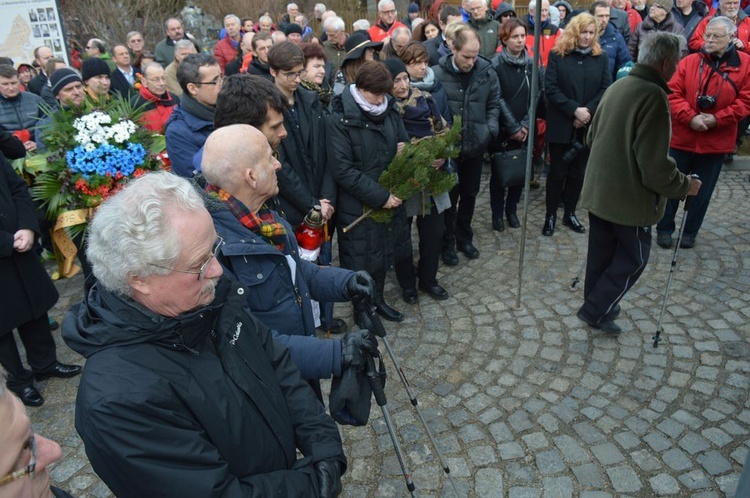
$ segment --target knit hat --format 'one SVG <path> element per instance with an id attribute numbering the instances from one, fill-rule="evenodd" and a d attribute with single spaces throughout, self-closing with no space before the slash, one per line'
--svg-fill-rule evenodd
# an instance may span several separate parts
<path id="1" fill-rule="evenodd" d="M 303 34 L 303 30 L 301 26 L 295 23 L 292 23 L 285 27 L 284 32 L 285 35 L 288 36 L 293 33 L 296 33 L 301 35 Z"/>
<path id="2" fill-rule="evenodd" d="M 393 78 L 404 72 L 407 72 L 407 69 L 405 65 L 400 59 L 396 58 L 388 58 L 383 62 L 388 68 L 392 74 Z"/>
<path id="3" fill-rule="evenodd" d="M 673 0 L 652 0 L 651 4 L 656 4 L 662 7 L 668 13 L 672 10 L 674 3 L 673 5 Z"/>
<path id="4" fill-rule="evenodd" d="M 61 68 L 52 73 L 49 79 L 53 95 L 57 96 L 60 91 L 67 85 L 74 82 L 82 83 L 82 79 L 76 71 L 70 68 Z"/>
<path id="5" fill-rule="evenodd" d="M 408 5 L 408 13 L 418 13 L 419 11 L 419 7 L 415 2 L 414 4 L 413 2 Z"/>
<path id="6" fill-rule="evenodd" d="M 81 72 L 83 81 L 87 81 L 89 79 L 96 76 L 105 75 L 109 76 L 111 72 L 107 63 L 99 58 L 97 57 L 91 57 L 83 61 Z"/>

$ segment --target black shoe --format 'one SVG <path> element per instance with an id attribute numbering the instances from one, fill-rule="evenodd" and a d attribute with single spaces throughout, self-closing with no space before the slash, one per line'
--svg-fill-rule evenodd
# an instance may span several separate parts
<path id="1" fill-rule="evenodd" d="M 505 229 L 504 221 L 503 221 L 502 217 L 497 217 L 499 218 L 493 218 L 492 223 L 493 230 L 500 232 L 504 231 Z"/>
<path id="2" fill-rule="evenodd" d="M 449 266 L 456 266 L 460 263 L 457 255 L 455 251 L 451 249 L 452 250 L 443 250 L 441 257 L 443 263 Z"/>
<path id="3" fill-rule="evenodd" d="M 672 247 L 673 242 L 672 235 L 667 233 L 657 233 L 657 245 L 663 248 L 668 249 Z"/>
<path id="4" fill-rule="evenodd" d="M 55 320 L 51 318 L 48 318 L 49 322 L 50 330 L 53 331 L 58 329 L 59 327 L 59 323 Z"/>
<path id="5" fill-rule="evenodd" d="M 338 335 L 346 333 L 348 329 L 348 327 L 345 321 L 338 318 L 334 318 L 329 328 L 326 324 L 321 323 L 321 326 L 317 328 L 333 335 Z"/>
<path id="6" fill-rule="evenodd" d="M 408 289 L 402 289 L 402 297 L 404 301 L 408 304 L 416 304 L 418 301 L 418 294 L 415 288 L 410 288 Z"/>
<path id="7" fill-rule="evenodd" d="M 693 248 L 695 245 L 695 241 L 696 237 L 693 235 L 689 235 L 683 234 L 683 235 L 680 241 L 680 248 Z"/>
<path id="8" fill-rule="evenodd" d="M 516 213 L 510 213 L 512 214 L 507 214 L 507 219 L 508 225 L 512 228 L 519 228 L 520 226 L 520 222 L 518 217 Z"/>
<path id="9" fill-rule="evenodd" d="M 591 327 L 597 329 L 601 330 L 604 332 L 612 334 L 619 334 L 622 329 L 611 319 L 604 320 L 599 322 L 589 320 L 578 310 L 577 317 Z"/>
<path id="10" fill-rule="evenodd" d="M 53 377 L 62 378 L 67 378 L 75 376 L 81 373 L 81 367 L 76 365 L 68 365 L 56 362 L 53 366 L 43 371 L 34 374 L 34 378 L 38 381 L 42 381 Z"/>
<path id="11" fill-rule="evenodd" d="M 611 312 L 606 315 L 605 316 L 605 320 L 608 321 L 612 321 L 616 319 L 620 314 L 621 313 L 621 309 L 620 305 L 615 305 L 615 306 Z"/>
<path id="12" fill-rule="evenodd" d="M 433 285 L 424 285 L 420 284 L 419 287 L 420 290 L 426 293 L 436 300 L 445 300 L 449 298 L 449 294 L 444 288 L 437 284 Z"/>
<path id="13" fill-rule="evenodd" d="M 24 388 L 22 391 L 15 393 L 25 406 L 36 407 L 40 406 L 44 403 L 44 399 L 37 389 L 32 386 Z"/>
<path id="14" fill-rule="evenodd" d="M 553 216 L 546 216 L 544 224 L 542 231 L 542 235 L 547 236 L 552 236 L 554 232 L 556 223 L 556 216 L 552 215 Z"/>
<path id="15" fill-rule="evenodd" d="M 580 222 L 575 214 L 576 213 L 568 213 L 563 218 L 563 224 L 571 228 L 574 232 L 579 233 L 585 233 L 585 228 Z"/>
<path id="16" fill-rule="evenodd" d="M 480 253 L 476 248 L 470 241 L 465 243 L 461 243 L 457 244 L 457 249 L 465 254 L 466 257 L 470 259 L 477 259 Z"/>
<path id="17" fill-rule="evenodd" d="M 380 301 L 382 302 L 376 304 L 376 312 L 383 318 L 388 321 L 396 322 L 400 322 L 404 320 L 404 315 L 388 305 L 384 301 Z"/>

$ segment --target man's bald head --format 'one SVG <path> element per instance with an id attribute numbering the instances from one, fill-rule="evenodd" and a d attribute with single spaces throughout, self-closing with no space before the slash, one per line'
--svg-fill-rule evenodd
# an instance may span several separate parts
<path id="1" fill-rule="evenodd" d="M 264 134 L 254 127 L 243 124 L 233 124 L 218 129 L 211 133 L 205 143 L 201 167 L 207 182 L 235 195 L 236 191 L 242 188 L 244 171 L 259 163 L 260 159 L 270 147 Z"/>

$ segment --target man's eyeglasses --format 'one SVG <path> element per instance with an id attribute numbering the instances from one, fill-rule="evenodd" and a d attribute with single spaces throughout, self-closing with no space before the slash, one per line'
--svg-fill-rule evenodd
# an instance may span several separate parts
<path id="1" fill-rule="evenodd" d="M 297 72 L 282 72 L 282 74 L 286 77 L 288 81 L 293 81 L 297 79 L 298 78 L 302 79 L 307 73 L 306 69 L 301 71 Z"/>
<path id="2" fill-rule="evenodd" d="M 174 268 L 170 268 L 150 263 L 150 266 L 155 266 L 153 267 L 169 270 L 175 272 L 187 274 L 197 274 L 199 281 L 203 279 L 213 259 L 217 257 L 219 251 L 224 242 L 222 237 L 218 236 L 213 247 L 211 256 L 202 264 L 198 270 L 182 270 Z"/>
<path id="3" fill-rule="evenodd" d="M 194 82 L 194 84 L 199 85 L 220 85 L 222 84 L 224 80 L 224 75 L 220 75 L 208 82 Z"/>
<path id="4" fill-rule="evenodd" d="M 31 453 L 29 464 L 22 469 L 11 473 L 0 479 L 0 487 L 23 478 L 28 477 L 33 479 L 35 477 L 36 455 L 35 435 L 32 433 L 23 449 L 30 449 Z"/>

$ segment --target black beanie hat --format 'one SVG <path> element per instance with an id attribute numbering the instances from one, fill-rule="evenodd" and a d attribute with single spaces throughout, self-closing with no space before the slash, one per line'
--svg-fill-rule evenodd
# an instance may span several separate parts
<path id="1" fill-rule="evenodd" d="M 405 65 L 400 59 L 396 58 L 389 58 L 384 61 L 384 63 L 388 68 L 392 74 L 393 78 L 402 73 L 403 72 L 407 72 L 407 69 Z"/>
<path id="2" fill-rule="evenodd" d="M 295 23 L 294 23 L 287 25 L 284 30 L 284 34 L 287 36 L 293 33 L 296 33 L 301 35 L 303 34 L 303 30 L 301 26 Z"/>
<path id="3" fill-rule="evenodd" d="M 58 95 L 59 91 L 67 85 L 73 82 L 82 82 L 82 79 L 76 71 L 70 68 L 60 68 L 53 73 L 49 78 L 50 85 L 54 96 Z"/>
<path id="4" fill-rule="evenodd" d="M 84 82 L 93 77 L 101 75 L 105 75 L 109 76 L 111 72 L 107 63 L 98 57 L 91 57 L 83 61 L 81 72 L 82 72 L 82 78 Z"/>

